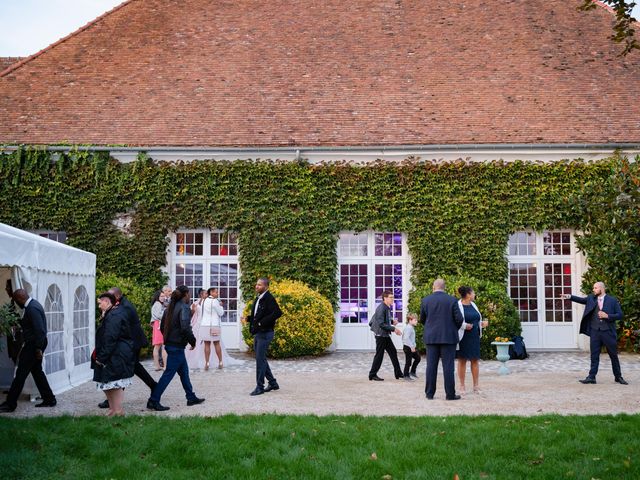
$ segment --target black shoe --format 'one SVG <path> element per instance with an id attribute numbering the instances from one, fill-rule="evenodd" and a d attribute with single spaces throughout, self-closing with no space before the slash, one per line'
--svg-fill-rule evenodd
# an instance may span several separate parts
<path id="1" fill-rule="evenodd" d="M 106 409 L 109 408 L 109 402 L 106 398 L 104 401 L 98 404 L 98 407 L 102 409 Z"/>
<path id="2" fill-rule="evenodd" d="M 265 393 L 265 389 L 255 388 L 250 394 L 250 396 L 254 396 L 261 395 Z"/>
<path id="3" fill-rule="evenodd" d="M 264 390 L 265 394 L 267 392 L 278 390 L 279 390 L 280 387 L 279 386 L 276 381 L 276 383 L 272 384 L 269 384 Z"/>
<path id="4" fill-rule="evenodd" d="M 432 400 L 435 398 L 432 396 L 426 395 L 427 400 Z"/>
<path id="5" fill-rule="evenodd" d="M 378 375 L 372 375 L 374 376 L 369 376 L 369 380 L 372 381 L 384 381 L 384 379 L 377 376 Z"/>
<path id="6" fill-rule="evenodd" d="M 167 407 L 160 404 L 160 402 L 156 402 L 152 400 L 148 400 L 147 405 L 147 409 L 158 411 L 166 411 L 170 409 L 170 407 Z"/>
<path id="7" fill-rule="evenodd" d="M 461 396 L 459 395 L 453 395 L 455 396 L 446 398 L 446 400 L 460 400 L 461 398 Z"/>
<path id="8" fill-rule="evenodd" d="M 55 399 L 48 401 L 43 401 L 40 403 L 35 405 L 36 408 L 43 407 L 53 407 L 57 405 L 57 400 Z"/>
<path id="9" fill-rule="evenodd" d="M 586 377 L 585 379 L 581 380 L 579 380 L 580 383 L 585 384 L 596 384 L 596 379 L 591 377 Z"/>
<path id="10" fill-rule="evenodd" d="M 187 406 L 191 406 L 203 403 L 205 400 L 206 399 L 202 398 L 194 397 L 196 398 L 187 401 Z"/>
<path id="11" fill-rule="evenodd" d="M 410 376 L 414 378 L 414 379 L 418 379 L 419 378 L 416 373 L 412 373 L 414 372 L 410 373 Z"/>
<path id="12" fill-rule="evenodd" d="M 0 404 L 0 413 L 8 413 L 12 412 L 16 410 L 16 406 L 13 406 L 7 403 L 8 402 L 2 402 L 4 403 Z"/>
<path id="13" fill-rule="evenodd" d="M 623 385 L 628 385 L 628 383 L 624 378 L 620 376 L 621 377 L 616 378 L 615 381 L 616 382 Z"/>

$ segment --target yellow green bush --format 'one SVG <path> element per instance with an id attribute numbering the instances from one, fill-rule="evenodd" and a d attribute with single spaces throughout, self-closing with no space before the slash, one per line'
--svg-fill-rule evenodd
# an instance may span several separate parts
<path id="1" fill-rule="evenodd" d="M 332 342 L 335 325 L 334 315 L 331 303 L 321 294 L 300 281 L 286 280 L 271 283 L 270 290 L 276 299 L 283 313 L 276 323 L 274 340 L 271 345 L 268 354 L 274 358 L 283 358 L 310 355 L 318 355 L 324 352 Z M 248 324 L 244 324 L 242 328 L 243 337 L 246 344 L 253 350 L 253 339 L 250 333 Z M 253 302 L 248 302 L 244 314 L 248 315 Z"/>

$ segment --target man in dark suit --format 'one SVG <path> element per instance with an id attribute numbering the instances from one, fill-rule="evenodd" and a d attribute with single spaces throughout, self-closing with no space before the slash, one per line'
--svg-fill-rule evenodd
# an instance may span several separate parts
<path id="1" fill-rule="evenodd" d="M 595 384 L 599 365 L 601 346 L 605 346 L 610 357 L 615 381 L 623 385 L 629 384 L 621 375 L 621 369 L 617 351 L 616 321 L 623 319 L 623 313 L 617 298 L 607 294 L 604 282 L 596 282 L 593 286 L 593 293 L 584 298 L 568 294 L 562 296 L 565 298 L 580 304 L 586 305 L 580 325 L 580 333 L 590 336 L 591 367 L 588 376 L 584 379 L 579 381 L 584 384 Z"/>
<path id="2" fill-rule="evenodd" d="M 139 359 L 141 349 L 148 345 L 148 340 L 141 325 L 140 319 L 134 306 L 125 296 L 119 287 L 113 287 L 107 291 L 116 297 L 116 307 L 123 310 L 122 314 L 127 318 L 131 331 L 131 337 L 133 341 L 135 358 L 134 373 L 137 376 L 149 387 L 152 393 L 157 385 L 157 383 L 151 376 L 140 362 Z M 109 408 L 108 399 L 97 405 L 101 408 Z"/>
<path id="3" fill-rule="evenodd" d="M 456 298 L 445 293 L 445 282 L 441 279 L 436 279 L 433 284 L 433 293 L 423 298 L 421 304 L 420 321 L 424 326 L 424 333 L 423 337 L 426 348 L 427 359 L 426 382 L 425 392 L 428 400 L 433 399 L 436 389 L 438 362 L 442 359 L 446 398 L 448 400 L 457 400 L 461 397 L 455 393 L 454 362 L 456 346 L 459 340 L 458 331 L 462 324 L 463 319 L 458 307 Z"/>
<path id="4" fill-rule="evenodd" d="M 275 378 L 272 373 L 267 360 L 267 351 L 270 344 L 274 337 L 274 329 L 276 320 L 283 314 L 276 300 L 269 291 L 269 280 L 266 278 L 259 278 L 255 286 L 257 296 L 252 305 L 250 316 L 242 321 L 249 321 L 250 331 L 254 338 L 254 347 L 256 358 L 256 388 L 249 394 L 252 396 L 260 395 L 266 392 L 274 391 L 280 388 Z M 268 382 L 268 386 L 265 389 L 264 384 L 265 376 Z"/>
<path id="5" fill-rule="evenodd" d="M 13 412 L 17 406 L 17 401 L 27 377 L 31 372 L 43 402 L 35 405 L 37 407 L 53 407 L 58 403 L 49 385 L 45 374 L 42 369 L 42 363 L 44 352 L 47 346 L 47 324 L 44 309 L 38 301 L 30 297 L 24 289 L 19 289 L 12 293 L 12 298 L 18 306 L 24 309 L 24 314 L 20 322 L 24 341 L 18 359 L 17 370 L 5 402 L 0 405 L 0 412 Z"/>
<path id="6" fill-rule="evenodd" d="M 382 302 L 377 308 L 370 322 L 370 326 L 375 335 L 376 345 L 376 351 L 369 375 L 369 380 L 378 381 L 384 381 L 377 374 L 382 364 L 384 352 L 387 351 L 393 366 L 396 379 L 403 378 L 403 374 L 398 361 L 396 348 L 390 336 L 393 332 L 401 336 L 401 331 L 394 326 L 398 321 L 391 320 L 391 311 L 390 307 L 393 303 L 393 293 L 387 290 L 382 293 Z"/>

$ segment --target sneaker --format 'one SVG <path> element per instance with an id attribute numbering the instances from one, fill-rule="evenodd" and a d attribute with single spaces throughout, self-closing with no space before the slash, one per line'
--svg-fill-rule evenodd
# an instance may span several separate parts
<path id="1" fill-rule="evenodd" d="M 418 379 L 419 378 L 416 373 L 412 372 L 411 371 L 410 376 L 413 377 L 414 379 Z"/>

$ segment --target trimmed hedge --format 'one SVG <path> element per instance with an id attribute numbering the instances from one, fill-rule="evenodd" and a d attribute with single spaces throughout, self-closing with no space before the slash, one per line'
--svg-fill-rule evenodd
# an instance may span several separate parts
<path id="1" fill-rule="evenodd" d="M 276 299 L 283 313 L 276 323 L 274 340 L 271 344 L 268 354 L 274 358 L 283 358 L 308 355 L 318 355 L 324 352 L 332 343 L 335 325 L 335 320 L 331 303 L 318 292 L 299 281 L 282 280 L 271 283 L 270 290 Z M 244 340 L 251 350 L 253 349 L 253 339 L 249 331 L 248 323 L 243 325 L 242 332 Z M 245 315 L 249 315 L 252 302 L 248 302 L 245 308 Z"/>
<path id="2" fill-rule="evenodd" d="M 521 334 L 521 324 L 513 302 L 508 296 L 504 284 L 483 280 L 468 276 L 452 276 L 450 277 L 443 277 L 446 283 L 446 292 L 459 298 L 458 287 L 465 285 L 473 288 L 476 294 L 476 303 L 484 319 L 489 321 L 488 327 L 483 330 L 483 335 L 481 339 L 481 359 L 493 359 L 496 355 L 495 349 L 490 343 L 497 337 L 512 337 Z M 425 284 L 417 287 L 409 294 L 409 311 L 419 314 L 420 310 L 420 305 L 422 298 L 432 293 L 433 280 Z M 417 343 L 423 353 L 425 348 L 422 342 L 423 326 L 419 323 L 416 329 Z"/>

